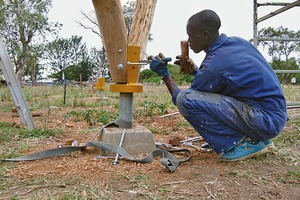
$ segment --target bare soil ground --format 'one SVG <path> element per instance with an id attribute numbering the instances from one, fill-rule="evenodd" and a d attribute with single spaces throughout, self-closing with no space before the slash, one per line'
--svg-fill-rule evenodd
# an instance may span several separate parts
<path id="1" fill-rule="evenodd" d="M 194 155 L 189 161 L 181 163 L 175 172 L 171 173 L 165 170 L 160 163 L 160 158 L 156 158 L 152 163 L 138 163 L 121 159 L 119 165 L 111 165 L 113 158 L 97 158 L 98 150 L 90 148 L 61 157 L 57 157 L 34 161 L 12 163 L 4 162 L 0 163 L 2 169 L 6 172 L 0 180 L 0 199 L 137 199 L 261 199 L 265 200 L 277 199 L 300 200 L 300 188 L 299 165 L 300 149 L 299 142 L 295 142 L 291 147 L 277 147 L 276 151 L 260 157 L 232 163 L 218 162 L 216 152 L 204 152 L 191 147 L 181 146 L 190 149 Z M 16 145 L 26 145 L 30 146 L 21 155 L 57 147 L 58 144 L 64 144 L 67 139 L 73 139 L 81 143 L 87 143 L 97 131 L 97 127 L 90 128 L 87 123 L 82 121 L 77 122 L 65 120 L 63 116 L 71 107 L 65 107 L 51 113 L 48 123 L 49 128 L 54 127 L 63 127 L 65 133 L 48 138 L 42 139 L 32 138 L 21 141 L 13 141 L 8 145 L 12 148 Z M 150 117 L 143 116 L 135 118 L 134 122 L 146 127 L 150 130 L 160 130 L 153 132 L 154 140 L 168 144 L 170 138 L 177 136 L 192 137 L 199 136 L 186 122 L 180 114 L 162 118 L 158 115 Z M 19 118 L 1 115 L 0 122 L 5 121 L 19 123 Z M 43 127 L 43 116 L 34 117 L 37 127 Z M 300 129 L 294 124 L 288 123 L 285 129 L 287 133 L 292 129 Z M 47 115 L 46 111 L 41 109 L 42 115 Z M 194 143 L 198 146 L 202 143 Z M 293 113 L 298 112 L 293 109 Z M 6 146 L 5 150 L 10 148 Z"/>

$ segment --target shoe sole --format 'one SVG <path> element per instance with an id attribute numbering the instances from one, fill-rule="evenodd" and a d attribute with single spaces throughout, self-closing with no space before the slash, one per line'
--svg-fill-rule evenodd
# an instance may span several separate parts
<path id="1" fill-rule="evenodd" d="M 265 147 L 267 147 L 269 151 L 274 151 L 276 149 L 276 145 L 275 147 L 274 143 L 270 143 L 272 144 L 269 144 Z"/>
<path id="2" fill-rule="evenodd" d="M 234 159 L 229 159 L 231 160 L 227 159 L 221 159 L 221 161 L 229 162 L 240 161 L 253 157 L 257 157 L 259 156 L 267 153 L 271 151 L 267 148 L 269 147 L 265 147 L 265 148 L 259 151 L 249 155 Z"/>

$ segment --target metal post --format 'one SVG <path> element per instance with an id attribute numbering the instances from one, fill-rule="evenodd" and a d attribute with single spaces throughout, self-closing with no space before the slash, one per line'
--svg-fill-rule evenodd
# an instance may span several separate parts
<path id="1" fill-rule="evenodd" d="M 119 118 L 126 124 L 124 128 L 132 128 L 133 126 L 133 93 L 120 93 L 120 103 L 119 114 Z"/>
<path id="2" fill-rule="evenodd" d="M 0 38 L 0 66 L 2 69 L 6 82 L 11 94 L 12 98 L 17 109 L 18 114 L 21 119 L 22 124 L 26 124 L 30 129 L 34 129 L 35 125 L 29 108 L 27 104 L 23 93 L 21 89 L 20 84 L 16 77 L 16 76 L 13 71 L 13 67 L 1 37 Z"/>
<path id="3" fill-rule="evenodd" d="M 257 19 L 257 0 L 254 0 L 253 3 L 253 7 L 254 11 L 253 16 L 253 44 L 256 48 L 258 44 L 257 36 L 258 38 L 257 33 L 257 24 L 258 26 Z"/>

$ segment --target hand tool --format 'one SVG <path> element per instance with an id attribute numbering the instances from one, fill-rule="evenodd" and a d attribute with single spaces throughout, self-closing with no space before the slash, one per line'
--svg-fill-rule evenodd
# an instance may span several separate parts
<path id="1" fill-rule="evenodd" d="M 198 146 L 192 144 L 192 142 L 183 142 L 184 145 L 196 148 L 197 149 L 207 152 L 210 152 L 211 149 L 210 148 L 206 148 Z"/>
<path id="2" fill-rule="evenodd" d="M 119 147 L 121 147 L 123 143 L 125 135 L 126 129 L 124 129 L 124 130 L 121 137 L 119 145 Z M 112 163 L 113 165 L 117 165 L 120 163 L 118 161 L 119 157 L 119 153 L 117 153 L 115 159 Z"/>
<path id="3" fill-rule="evenodd" d="M 178 149 L 182 149 L 180 148 L 179 148 L 170 144 L 163 143 L 159 142 L 155 142 L 155 145 L 159 148 L 165 148 Z"/>
<path id="4" fill-rule="evenodd" d="M 146 60 L 140 60 L 140 61 L 136 63 L 128 62 L 128 65 L 146 65 L 150 63 L 154 58 L 154 56 L 148 56 L 148 59 Z M 172 61 L 172 58 L 168 57 L 166 57 L 162 59 L 163 62 L 167 62 Z"/>
<path id="5" fill-rule="evenodd" d="M 190 142 L 202 140 L 204 139 L 200 136 L 196 137 L 188 138 L 184 138 L 186 139 L 181 141 L 182 143 L 186 142 Z"/>
<path id="6" fill-rule="evenodd" d="M 189 54 L 188 41 L 181 41 L 180 43 L 181 47 L 181 51 L 182 67 L 182 72 L 187 73 L 189 73 L 189 71 L 187 63 L 187 59 L 189 58 Z"/>

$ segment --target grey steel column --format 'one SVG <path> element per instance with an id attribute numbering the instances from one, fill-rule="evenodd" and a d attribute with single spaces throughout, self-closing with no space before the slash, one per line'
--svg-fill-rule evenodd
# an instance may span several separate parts
<path id="1" fill-rule="evenodd" d="M 26 124 L 29 128 L 34 129 L 35 125 L 29 108 L 27 104 L 23 93 L 21 89 L 20 84 L 16 77 L 16 76 L 13 71 L 13 67 L 1 37 L 0 38 L 0 66 L 2 69 L 6 82 L 11 94 L 12 98 L 17 109 L 18 114 L 21 119 L 22 124 Z"/>
<path id="2" fill-rule="evenodd" d="M 120 100 L 119 115 L 119 119 L 121 123 L 121 124 L 118 125 L 122 127 L 123 128 L 132 128 L 133 126 L 133 93 L 120 93 Z"/>

